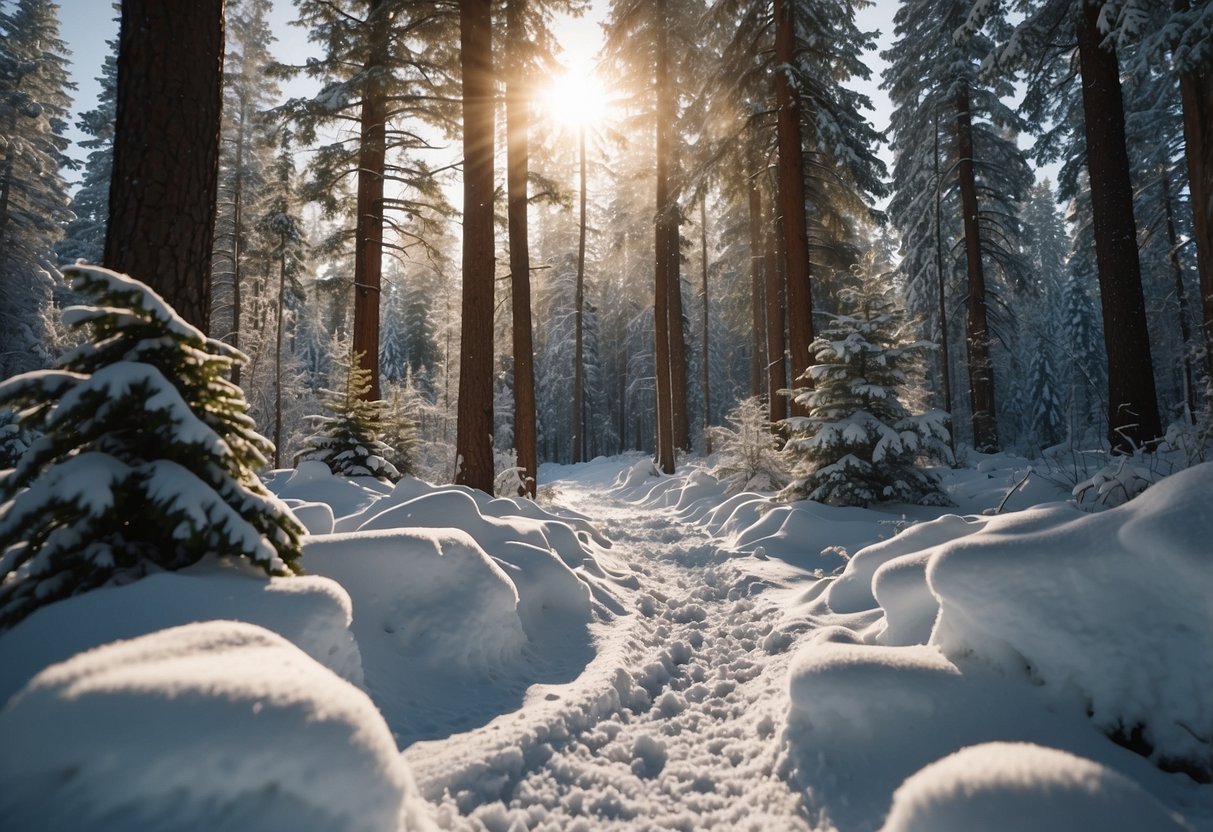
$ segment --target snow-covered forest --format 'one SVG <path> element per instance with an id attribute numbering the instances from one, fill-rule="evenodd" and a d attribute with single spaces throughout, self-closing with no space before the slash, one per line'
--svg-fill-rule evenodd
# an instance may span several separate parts
<path id="1" fill-rule="evenodd" d="M 1213 0 L 197 0 L 121 0 L 102 13 L 78 0 L 0 0 L 0 828 L 23 829 L 920 829 L 1213 829 L 1213 307 Z M 78 95 L 62 24 L 76 14 L 113 24 L 93 99 Z"/>

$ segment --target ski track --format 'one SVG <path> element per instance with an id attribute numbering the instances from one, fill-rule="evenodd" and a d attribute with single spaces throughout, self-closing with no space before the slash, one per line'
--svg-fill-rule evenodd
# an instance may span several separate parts
<path id="1" fill-rule="evenodd" d="M 782 589 L 746 570 L 749 558 L 721 552 L 701 529 L 679 523 L 670 509 L 645 508 L 562 482 L 561 502 L 592 517 L 613 542 L 610 554 L 636 575 L 635 590 L 624 597 L 629 612 L 594 626 L 600 652 L 578 679 L 564 686 L 534 686 L 521 710 L 497 718 L 480 730 L 412 745 L 404 753 L 426 798 L 438 805 L 436 820 L 442 829 L 512 832 L 519 830 L 662 829 L 810 830 L 803 797 L 784 777 L 783 743 L 770 741 L 783 723 L 788 652 L 798 626 L 783 627 Z"/>

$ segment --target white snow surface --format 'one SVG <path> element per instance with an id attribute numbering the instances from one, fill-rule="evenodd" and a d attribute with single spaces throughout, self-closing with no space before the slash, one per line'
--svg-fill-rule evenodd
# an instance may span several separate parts
<path id="1" fill-rule="evenodd" d="M 48 821 L 82 806 L 99 821 L 70 828 L 408 829 L 420 824 L 459 830 L 726 829 L 730 830 L 1181 829 L 1213 832 L 1213 788 L 1173 769 L 1213 771 L 1213 561 L 1213 463 L 1164 479 L 1127 505 L 1092 515 L 1075 508 L 1067 489 L 1029 474 L 1021 457 L 975 455 L 973 467 L 938 471 L 953 508 L 888 505 L 868 509 L 773 503 L 766 493 L 727 495 L 706 461 L 662 476 L 649 460 L 635 455 L 539 470 L 546 503 L 496 499 L 459 487 L 333 477 L 322 464 L 274 473 L 268 487 L 301 515 L 310 532 L 301 562 L 308 577 L 268 579 L 245 566 L 214 562 L 51 604 L 0 637 L 0 799 L 10 816 Z M 246 751 L 263 778 L 291 775 L 283 788 L 243 789 Z M 142 773 L 120 783 L 101 764 L 117 741 L 123 767 Z M 144 710 L 152 721 L 171 714 L 172 730 L 143 734 Z M 349 718 L 315 725 L 311 715 L 336 709 Z M 202 686 L 199 668 L 223 672 Z M 197 778 L 178 784 L 168 767 Z M 105 806 L 124 824 L 105 826 Z M 182 826 L 187 811 L 203 825 Z"/>
<path id="2" fill-rule="evenodd" d="M 115 642 L 76 656 L 41 672 L 0 711 L 0 736 L 6 738 L 0 760 L 0 825 L 7 829 L 72 830 L 237 830 L 254 829 L 347 830 L 351 832 L 429 828 L 427 816 L 385 723 L 366 695 L 278 636 L 248 623 L 215 621 L 162 630 L 130 641 Z"/>

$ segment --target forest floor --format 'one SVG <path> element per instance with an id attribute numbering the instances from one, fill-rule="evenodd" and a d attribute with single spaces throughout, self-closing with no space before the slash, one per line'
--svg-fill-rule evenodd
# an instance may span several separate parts
<path id="1" fill-rule="evenodd" d="M 444 805 L 439 814 L 452 828 L 515 828 L 589 829 L 617 823 L 634 829 L 810 829 L 800 794 L 779 776 L 780 744 L 772 740 L 783 720 L 790 634 L 780 629 L 788 591 L 744 568 L 753 559 L 730 559 L 702 529 L 677 521 L 667 509 L 644 507 L 605 493 L 601 480 L 555 482 L 560 502 L 594 520 L 613 543 L 610 555 L 634 574 L 636 611 L 597 626 L 598 654 L 578 679 L 564 686 L 543 686 L 518 713 L 504 716 L 477 732 L 414 745 L 405 752 L 424 795 Z"/>

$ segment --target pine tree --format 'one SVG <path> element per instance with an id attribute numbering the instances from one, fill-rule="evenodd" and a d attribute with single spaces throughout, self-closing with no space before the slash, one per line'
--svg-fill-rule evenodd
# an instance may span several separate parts
<path id="1" fill-rule="evenodd" d="M 717 463 L 710 473 L 726 485 L 730 494 L 746 491 L 765 491 L 784 487 L 787 483 L 787 473 L 784 467 L 784 458 L 777 449 L 777 438 L 769 428 L 769 416 L 763 403 L 756 397 L 750 397 L 737 403 L 727 416 L 728 426 L 712 427 L 712 442 L 717 458 Z"/>
<path id="2" fill-rule="evenodd" d="M 222 108 L 222 77 L 224 34 L 223 0 L 202 0 L 175 6 L 155 0 L 124 0 L 121 4 L 115 133 L 104 265 L 148 283 L 188 321 L 204 332 L 209 326 L 211 265 Z"/>
<path id="3" fill-rule="evenodd" d="M 324 390 L 324 401 L 333 415 L 311 417 L 317 431 L 307 439 L 295 462 L 313 460 L 325 463 L 335 476 L 368 476 L 395 482 L 402 475 L 387 459 L 394 451 L 379 438 L 384 422 L 384 402 L 368 401 L 366 397 L 370 382 L 369 373 L 355 356 L 346 371 L 345 382 L 339 390 Z"/>
<path id="4" fill-rule="evenodd" d="M 950 459 L 945 414 L 939 411 L 913 416 L 899 400 L 899 392 L 907 385 L 912 362 L 919 361 L 932 345 L 922 341 L 904 342 L 899 335 L 900 324 L 889 284 L 872 272 L 870 258 L 853 268 L 857 286 L 839 291 L 847 313 L 833 316 L 813 344 L 814 363 L 806 374 L 813 387 L 796 391 L 797 402 L 807 415 L 787 419 L 788 441 L 783 451 L 799 470 L 800 476 L 780 494 L 785 499 L 807 499 L 829 504 L 866 506 L 877 502 L 902 502 L 944 506 L 950 502 L 939 488 L 937 478 L 914 464 L 919 457 Z"/>
<path id="5" fill-rule="evenodd" d="M 897 41 L 884 55 L 889 62 L 883 82 L 895 107 L 891 120 L 894 154 L 894 196 L 888 211 L 905 244 L 902 270 L 908 282 L 909 312 L 923 320 L 932 339 L 938 334 L 947 346 L 944 312 L 967 297 L 965 351 L 957 356 L 968 371 L 969 403 L 973 442 L 980 450 L 990 450 L 998 444 L 997 402 L 1006 401 L 1012 379 L 993 369 L 992 347 L 998 334 L 1007 339 L 1016 328 L 1011 321 L 998 318 L 993 300 L 1021 282 L 1026 272 L 1015 251 L 1020 232 L 1015 208 L 1031 181 L 1032 173 L 1014 138 L 1023 123 L 1004 102 L 1014 92 L 1008 79 L 981 79 L 978 68 L 994 46 L 989 37 L 980 34 L 958 42 L 952 37 L 968 5 L 956 0 L 904 0 L 895 17 Z M 953 273 L 967 275 L 966 287 L 953 286 Z M 949 355 L 941 355 L 943 373 L 953 365 Z M 959 413 L 959 402 L 945 402 Z"/>
<path id="6" fill-rule="evenodd" d="M 432 146 L 414 120 L 455 134 L 458 122 L 453 89 L 457 73 L 457 12 L 448 3 L 393 0 L 295 0 L 299 21 L 321 54 L 299 66 L 276 66 L 275 75 L 305 75 L 322 85 L 314 96 L 289 100 L 279 111 L 294 123 L 303 144 L 318 144 L 304 195 L 319 205 L 327 217 L 338 219 L 333 234 L 319 243 L 323 253 L 341 256 L 345 262 L 343 289 L 353 295 L 355 345 L 372 374 L 368 395 L 378 397 L 378 329 L 383 253 L 414 245 L 429 246 L 428 233 L 417 234 L 407 227 L 409 217 L 430 230 L 451 212 L 440 184 L 419 154 Z"/>
<path id="7" fill-rule="evenodd" d="M 0 378 L 44 365 L 50 359 L 41 346 L 45 340 L 43 317 L 51 298 L 51 288 L 58 278 L 54 248 L 62 235 L 62 227 L 70 218 L 66 186 L 60 170 L 71 165 L 66 156 L 65 120 L 70 106 L 66 48 L 59 36 L 57 6 L 48 0 L 19 0 L 11 10 L 0 8 Z"/>
<path id="8" fill-rule="evenodd" d="M 40 606 L 111 583 L 131 581 L 157 569 L 181 569 L 209 554 L 246 557 L 274 576 L 299 572 L 301 528 L 286 508 L 263 488 L 255 469 L 265 466 L 271 444 L 255 431 L 240 390 L 225 378 L 232 362 L 245 357 L 186 323 L 153 291 L 133 279 L 96 267 L 69 267 L 65 273 L 77 295 L 90 304 L 65 309 L 64 320 L 74 329 L 91 331 L 92 340 L 60 357 L 56 369 L 19 375 L 0 385 L 0 407 L 19 408 L 21 428 L 42 434 L 0 484 L 0 628 L 9 627 Z"/>
<path id="9" fill-rule="evenodd" d="M 396 469 L 399 477 L 415 475 L 416 459 L 420 438 L 418 432 L 418 412 L 424 404 L 424 398 L 413 382 L 409 374 L 401 383 L 391 385 L 389 396 L 384 405 L 382 421 L 382 442 L 385 447 L 385 460 Z"/>
<path id="10" fill-rule="evenodd" d="M 1117 29 L 1126 22 L 1116 20 L 1120 0 L 1017 0 L 1013 10 L 1023 16 L 988 62 L 990 66 L 1006 71 L 1023 68 L 1029 72 L 1024 108 L 1034 116 L 1053 110 L 1066 96 L 1055 82 L 1062 78 L 1062 88 L 1074 85 L 1073 66 L 1077 65 L 1082 97 L 1082 120 L 1094 242 L 1106 339 L 1108 378 L 1108 442 L 1117 451 L 1130 451 L 1158 438 L 1161 431 L 1142 284 L 1133 207 L 1120 58 L 1116 49 Z M 988 2 L 975 6 L 961 34 L 975 32 L 989 17 L 997 25 L 1008 11 Z M 1073 124 L 1064 119 L 1054 121 L 1063 130 L 1072 129 Z M 1037 117 L 1032 120 L 1043 126 L 1047 120 Z"/>
<path id="11" fill-rule="evenodd" d="M 106 42 L 110 48 L 98 77 L 100 93 L 96 107 L 81 114 L 77 124 L 78 129 L 89 138 L 82 140 L 79 145 L 90 151 L 84 163 L 82 180 L 72 199 L 71 207 L 75 218 L 66 226 L 65 236 L 56 249 L 60 262 L 73 263 L 80 259 L 90 263 L 100 263 L 104 254 L 105 232 L 108 215 L 108 196 L 113 163 L 113 143 L 116 108 L 117 39 Z"/>
<path id="12" fill-rule="evenodd" d="M 257 304 L 261 299 L 248 297 L 247 274 L 251 272 L 250 256 L 257 217 L 265 211 L 264 203 L 270 198 L 268 182 L 277 142 L 272 124 L 264 113 L 279 97 L 278 85 L 266 76 L 273 59 L 270 50 L 273 40 L 267 18 L 271 9 L 270 0 L 238 0 L 228 3 L 225 10 L 226 30 L 226 51 L 223 82 L 224 99 L 212 269 L 212 331 L 238 349 L 246 349 L 242 339 L 247 331 L 255 339 L 255 321 L 245 321 L 245 307 Z M 241 384 L 240 365 L 233 368 L 235 383 Z"/>

